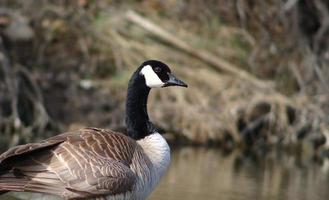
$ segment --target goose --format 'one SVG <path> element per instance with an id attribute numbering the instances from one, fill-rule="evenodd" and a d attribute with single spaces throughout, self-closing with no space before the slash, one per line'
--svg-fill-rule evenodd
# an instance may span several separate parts
<path id="1" fill-rule="evenodd" d="M 121 200 L 142 200 L 148 197 L 166 171 L 170 163 L 170 149 L 166 141 L 158 132 L 156 128 L 149 119 L 147 109 L 148 96 L 151 88 L 161 88 L 171 86 L 187 87 L 187 84 L 175 77 L 168 66 L 161 61 L 149 60 L 141 64 L 131 77 L 129 82 L 126 103 L 126 118 L 127 134 L 120 133 L 105 129 L 95 128 L 83 128 L 76 131 L 66 132 L 39 142 L 15 146 L 0 155 L 0 194 L 12 191 L 21 192 L 43 193 L 58 196 L 64 199 L 98 199 Z"/>

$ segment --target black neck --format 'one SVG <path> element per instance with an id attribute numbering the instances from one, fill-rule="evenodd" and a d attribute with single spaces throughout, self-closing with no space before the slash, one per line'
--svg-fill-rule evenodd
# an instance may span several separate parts
<path id="1" fill-rule="evenodd" d="M 144 77 L 139 75 L 139 69 L 133 75 L 129 82 L 126 103 L 126 121 L 128 136 L 136 140 L 144 138 L 144 137 L 153 133 L 156 131 L 153 124 L 149 120 L 147 109 L 147 104 L 148 96 L 151 89 L 145 85 Z"/>

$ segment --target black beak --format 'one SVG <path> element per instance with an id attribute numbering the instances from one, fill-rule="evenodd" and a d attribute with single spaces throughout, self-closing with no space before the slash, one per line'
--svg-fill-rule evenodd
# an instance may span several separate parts
<path id="1" fill-rule="evenodd" d="M 173 74 L 169 73 L 168 72 L 169 79 L 164 85 L 163 87 L 174 86 L 188 87 L 188 85 L 182 81 L 176 78 Z"/>

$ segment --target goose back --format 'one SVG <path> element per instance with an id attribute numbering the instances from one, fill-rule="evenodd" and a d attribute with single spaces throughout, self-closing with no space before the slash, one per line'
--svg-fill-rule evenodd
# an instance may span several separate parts
<path id="1" fill-rule="evenodd" d="M 116 133 L 109 130 L 90 128 L 86 128 L 75 132 L 69 132 L 50 138 L 39 143 L 33 143 L 15 147 L 2 154 L 0 158 L 0 190 L 25 191 L 40 192 L 53 194 L 61 196 L 65 198 L 83 198 L 99 196 L 120 196 L 124 199 L 136 189 L 135 182 L 142 182 L 138 179 L 151 177 L 150 170 L 153 167 L 151 161 L 145 155 L 142 148 L 132 139 L 120 133 Z M 139 171 L 143 171 L 143 173 L 136 173 Z"/>

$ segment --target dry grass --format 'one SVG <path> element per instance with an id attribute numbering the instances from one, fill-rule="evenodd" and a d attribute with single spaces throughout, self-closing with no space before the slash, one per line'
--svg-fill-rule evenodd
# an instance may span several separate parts
<path id="1" fill-rule="evenodd" d="M 140 57 L 147 59 L 154 58 L 163 60 L 170 65 L 177 74 L 189 83 L 189 88 L 185 90 L 175 89 L 156 91 L 151 95 L 150 110 L 152 118 L 161 127 L 177 136 L 195 144 L 216 143 L 225 145 L 226 143 L 241 144 L 247 141 L 253 144 L 260 139 L 270 145 L 281 143 L 288 145 L 300 143 L 301 131 L 310 126 L 312 130 L 306 130 L 319 140 L 323 137 L 320 125 L 326 126 L 325 114 L 313 104 L 311 99 L 303 94 L 287 97 L 275 91 L 260 89 L 245 81 L 214 70 L 208 65 L 200 60 L 187 55 L 174 47 L 163 42 L 139 27 L 127 23 L 122 15 L 120 20 L 115 20 L 121 24 L 111 23 L 111 17 L 108 18 L 111 25 L 102 27 L 111 27 L 109 32 L 103 32 L 106 38 L 115 38 L 116 46 L 122 54 L 117 57 L 128 59 L 123 61 L 133 70 Z M 216 43 L 209 38 L 201 38 L 183 29 L 180 29 L 174 34 L 185 41 L 191 41 L 191 45 L 197 48 L 202 48 L 211 52 L 216 52 Z M 248 35 L 236 29 L 231 29 L 224 26 L 224 31 L 217 32 L 217 38 L 237 37 L 236 35 L 245 36 L 245 40 L 250 40 Z M 152 20 L 167 30 L 173 30 L 180 25 L 156 16 L 151 16 Z M 226 60 L 239 56 L 240 52 L 232 49 L 230 56 L 220 55 Z M 228 44 L 219 43 L 217 48 L 233 48 Z M 214 43 L 210 46 L 198 46 L 199 41 L 208 44 Z"/>

